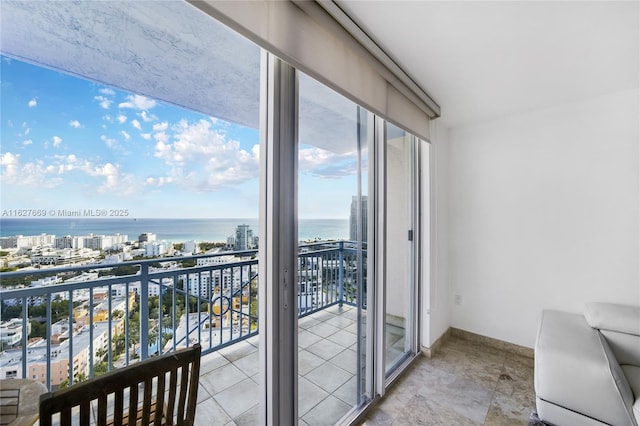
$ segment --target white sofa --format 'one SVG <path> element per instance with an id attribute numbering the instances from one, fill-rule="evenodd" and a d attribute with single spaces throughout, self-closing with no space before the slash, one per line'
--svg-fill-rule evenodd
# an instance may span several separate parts
<path id="1" fill-rule="evenodd" d="M 559 426 L 570 425 L 595 425 L 638 426 L 640 422 L 640 306 L 632 306 L 601 303 L 588 303 L 585 308 L 584 315 L 548 310 L 543 311 L 535 347 L 535 386 L 537 415 L 542 422 Z"/>

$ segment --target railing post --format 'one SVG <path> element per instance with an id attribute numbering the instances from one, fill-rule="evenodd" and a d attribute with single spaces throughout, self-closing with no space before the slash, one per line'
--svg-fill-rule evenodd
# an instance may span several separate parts
<path id="1" fill-rule="evenodd" d="M 140 289 L 139 318 L 140 334 L 139 338 L 140 350 L 140 359 L 144 360 L 148 358 L 149 322 L 149 306 L 148 302 L 149 292 L 149 267 L 148 263 L 140 263 Z"/>
<path id="2" fill-rule="evenodd" d="M 338 290 L 339 296 L 339 307 L 343 307 L 344 295 L 344 253 L 343 255 L 344 249 L 344 241 L 340 241 L 339 244 L 339 286 Z"/>

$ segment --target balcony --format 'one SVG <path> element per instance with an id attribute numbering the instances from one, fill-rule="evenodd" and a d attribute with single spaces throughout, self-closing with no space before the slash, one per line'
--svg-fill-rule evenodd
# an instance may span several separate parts
<path id="1" fill-rule="evenodd" d="M 258 260 L 256 251 L 220 253 L 186 257 L 134 261 L 114 264 L 96 264 L 4 273 L 0 277 L 5 282 L 26 277 L 36 280 L 48 277 L 45 281 L 56 284 L 25 288 L 2 289 L 2 303 L 21 314 L 11 325 L 22 322 L 20 341 L 4 348 L 0 356 L 1 378 L 26 378 L 40 381 L 52 390 L 101 374 L 106 371 L 198 342 L 203 347 L 198 413 L 198 419 L 209 425 L 214 417 L 216 423 L 256 424 L 258 416 L 258 338 Z M 341 241 L 300 245 L 298 258 L 299 370 L 299 414 L 302 424 L 334 424 L 356 404 L 356 371 L 357 309 L 354 290 L 358 271 L 355 244 Z M 42 338 L 33 339 L 39 327 Z"/>
<path id="2" fill-rule="evenodd" d="M 356 309 L 352 306 L 333 305 L 300 319 L 298 336 L 299 414 L 299 425 L 333 425 L 356 404 Z M 258 390 L 259 386 L 258 337 L 254 336 L 246 340 L 204 356 L 202 360 L 200 385 L 196 415 L 196 424 L 209 425 L 252 425 L 259 424 Z"/>

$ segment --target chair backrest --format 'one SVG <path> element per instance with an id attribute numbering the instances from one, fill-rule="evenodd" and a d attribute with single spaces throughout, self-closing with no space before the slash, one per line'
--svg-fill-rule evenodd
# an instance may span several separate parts
<path id="1" fill-rule="evenodd" d="M 41 426 L 62 425 L 84 425 L 95 424 L 99 426 L 108 425 L 120 426 L 125 425 L 194 425 L 199 376 L 201 351 L 200 344 L 196 345 L 121 368 L 61 390 L 41 395 L 39 410 Z"/>

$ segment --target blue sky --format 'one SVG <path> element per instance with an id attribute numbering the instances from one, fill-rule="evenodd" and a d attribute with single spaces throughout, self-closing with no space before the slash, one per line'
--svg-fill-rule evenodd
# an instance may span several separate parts
<path id="1" fill-rule="evenodd" d="M 15 60 L 2 57 L 2 209 L 128 209 L 133 217 L 257 217 L 258 183 L 258 130 L 235 125 L 144 97 Z"/>
<path id="2" fill-rule="evenodd" d="M 258 216 L 259 130 L 237 125 L 135 94 L 1 56 L 1 171 L 0 180 L 2 209 L 44 209 L 48 211 L 86 209 L 128 209 L 130 217 L 219 218 L 254 218 Z M 350 154 L 335 154 L 318 148 L 300 146 L 299 217 L 314 218 L 348 218 L 351 195 L 355 193 L 355 175 L 341 171 L 335 177 L 326 172 L 337 163 L 344 163 L 354 172 L 355 156 Z"/>

